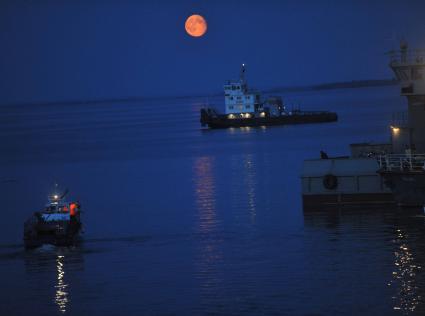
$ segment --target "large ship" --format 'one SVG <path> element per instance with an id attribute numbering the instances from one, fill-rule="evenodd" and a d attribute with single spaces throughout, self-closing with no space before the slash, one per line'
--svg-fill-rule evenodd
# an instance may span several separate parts
<path id="1" fill-rule="evenodd" d="M 263 101 L 259 92 L 248 88 L 245 76 L 245 65 L 242 64 L 239 80 L 232 80 L 225 82 L 224 88 L 225 96 L 225 110 L 224 115 L 214 108 L 208 107 L 201 109 L 201 116 L 200 121 L 203 126 L 214 128 L 243 127 L 247 126 L 251 127 L 290 124 L 320 123 L 338 121 L 337 113 L 325 111 L 302 111 L 298 109 L 291 111 L 287 110 L 280 96 L 272 96 Z"/>
<path id="2" fill-rule="evenodd" d="M 407 98 L 408 104 L 407 112 L 397 113 L 396 118 L 389 127 L 391 134 L 390 142 L 385 144 L 378 144 L 368 143 L 351 145 L 351 156 L 344 158 L 330 158 L 305 160 L 302 175 L 302 186 L 303 204 L 305 210 L 320 210 L 324 208 L 345 205 L 381 205 L 387 203 L 403 206 L 421 207 L 425 205 L 425 50 L 409 50 L 407 42 L 401 41 L 400 50 L 389 53 L 391 59 L 389 65 L 394 72 L 401 86 L 400 93 Z"/>
<path id="3" fill-rule="evenodd" d="M 24 243 L 26 248 L 33 248 L 41 246 L 45 244 L 49 244 L 57 246 L 71 246 L 76 244 L 79 240 L 80 234 L 82 227 L 81 219 L 80 215 L 81 211 L 81 207 L 79 202 L 66 202 L 65 197 L 68 192 L 67 190 L 61 194 L 56 192 L 49 196 L 48 197 L 48 202 L 43 211 L 36 212 L 24 223 Z"/>

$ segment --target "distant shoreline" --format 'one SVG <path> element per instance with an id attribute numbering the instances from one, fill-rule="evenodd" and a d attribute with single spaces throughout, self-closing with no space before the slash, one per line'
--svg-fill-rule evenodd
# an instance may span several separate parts
<path id="1" fill-rule="evenodd" d="M 265 90 L 263 91 L 267 93 L 280 92 L 286 92 L 309 91 L 326 90 L 343 89 L 347 89 L 351 88 L 351 89 L 368 87 L 372 87 L 387 86 L 395 85 L 399 82 L 395 79 L 377 79 L 373 80 L 356 80 L 345 82 L 336 82 L 305 86 L 287 87 L 279 87 Z"/>
<path id="2" fill-rule="evenodd" d="M 352 89 L 368 87 L 390 86 L 398 83 L 397 79 L 377 79 L 373 80 L 356 80 L 345 82 L 336 82 L 313 85 L 286 87 L 278 87 L 267 89 L 262 89 L 261 92 L 266 94 L 275 93 L 295 92 L 328 90 L 347 89 Z M 223 92 L 210 94 L 194 95 L 160 96 L 145 97 L 139 96 L 116 98 L 104 98 L 83 100 L 53 101 L 48 101 L 44 102 L 40 101 L 36 102 L 26 102 L 8 103 L 0 104 L 0 106 L 24 106 L 43 105 L 47 106 L 52 105 L 94 104 L 124 102 L 168 99 L 179 99 L 196 98 L 215 97 L 222 96 Z"/>

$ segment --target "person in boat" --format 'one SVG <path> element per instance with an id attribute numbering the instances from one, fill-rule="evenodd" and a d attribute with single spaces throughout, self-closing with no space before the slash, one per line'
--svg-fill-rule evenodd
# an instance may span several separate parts
<path id="1" fill-rule="evenodd" d="M 327 154 L 327 153 L 322 150 L 321 149 L 320 154 L 321 159 L 329 159 L 328 155 Z"/>
<path id="2" fill-rule="evenodd" d="M 73 217 L 75 216 L 78 208 L 78 204 L 74 202 L 70 203 L 69 209 L 70 213 L 70 216 Z"/>

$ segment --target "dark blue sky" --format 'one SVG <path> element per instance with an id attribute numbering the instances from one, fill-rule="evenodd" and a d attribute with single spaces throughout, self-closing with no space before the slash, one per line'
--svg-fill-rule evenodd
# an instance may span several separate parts
<path id="1" fill-rule="evenodd" d="M 221 92 L 223 80 L 238 76 L 240 63 L 245 62 L 248 66 L 248 81 L 258 88 L 300 85 L 328 82 L 392 77 L 385 52 L 396 46 L 396 39 L 405 36 L 413 46 L 425 47 L 425 1 L 406 0 L 402 1 L 266 1 L 160 1 L 38 1 L 0 0 L 0 104 L 26 102 L 153 96 L 194 95 Z M 184 23 L 187 16 L 194 13 L 204 15 L 208 23 L 208 32 L 203 38 L 191 38 L 184 32 Z"/>

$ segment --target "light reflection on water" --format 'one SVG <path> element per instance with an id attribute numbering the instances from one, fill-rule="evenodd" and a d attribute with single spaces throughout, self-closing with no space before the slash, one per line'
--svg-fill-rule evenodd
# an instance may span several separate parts
<path id="1" fill-rule="evenodd" d="M 341 271 L 337 279 L 337 284 L 351 284 L 352 289 L 360 285 L 365 288 L 365 294 L 351 294 L 354 302 L 365 304 L 375 304 L 377 295 L 387 298 L 388 309 L 384 310 L 387 305 L 382 303 L 376 305 L 382 315 L 424 315 L 425 309 L 423 298 L 424 294 L 424 277 L 422 269 L 424 241 L 424 217 L 418 214 L 419 210 L 391 209 L 380 210 L 376 209 L 353 210 L 342 208 L 338 210 L 323 212 L 305 212 L 304 216 L 306 232 L 310 237 L 307 244 L 309 253 L 313 253 L 315 258 L 318 252 L 322 257 L 323 261 L 315 261 L 313 276 L 319 270 L 321 274 L 329 268 L 332 272 Z M 388 277 L 380 283 L 375 281 L 375 277 L 384 271 Z M 362 275 L 366 270 L 368 274 L 366 278 L 362 280 Z M 373 315 L 371 310 L 361 314 Z M 350 275 L 349 271 L 353 271 L 354 275 Z M 320 291 L 325 289 L 320 285 Z M 325 241 L 330 242 L 327 246 Z"/>
<path id="2" fill-rule="evenodd" d="M 255 223 L 256 217 L 256 190 L 255 186 L 256 182 L 256 177 L 257 177 L 255 168 L 256 168 L 252 154 L 246 154 L 243 159 L 243 163 L 244 169 L 243 173 L 244 175 L 244 182 L 246 186 L 246 191 L 249 210 L 250 215 L 252 224 Z"/>
<path id="3" fill-rule="evenodd" d="M 55 302 L 57 305 L 60 312 L 65 313 L 67 308 L 67 305 L 69 301 L 68 294 L 69 294 L 67 290 L 68 285 L 65 281 L 64 256 L 62 255 L 58 255 L 56 260 L 57 274 L 57 283 L 55 286 L 56 291 L 55 298 Z"/>
<path id="4" fill-rule="evenodd" d="M 194 169 L 195 174 L 194 178 L 195 186 L 196 203 L 199 211 L 198 215 L 199 217 L 199 232 L 206 233 L 214 231 L 218 223 L 215 207 L 216 201 L 215 193 L 216 187 L 213 172 L 214 158 L 210 157 L 201 157 L 196 159 Z"/>
<path id="5" fill-rule="evenodd" d="M 245 153 L 240 155 L 232 155 L 230 162 L 232 171 L 229 175 L 229 191 L 228 196 L 231 207 L 234 211 L 233 215 L 237 225 L 244 225 L 251 226 L 256 223 L 257 211 L 257 186 L 258 178 L 257 169 L 258 167 L 255 155 L 249 153 Z"/>
<path id="6" fill-rule="evenodd" d="M 196 262 L 196 278 L 200 281 L 199 288 L 200 290 L 201 304 L 205 306 L 212 306 L 216 304 L 213 293 L 217 292 L 221 285 L 223 279 L 220 275 L 220 264 L 223 259 L 222 238 L 218 232 L 220 223 L 217 218 L 216 202 L 216 181 L 214 177 L 214 168 L 215 158 L 209 157 L 200 157 L 195 160 L 194 165 L 194 185 L 198 219 L 197 230 L 199 238 L 198 252 Z"/>
<path id="7" fill-rule="evenodd" d="M 394 301 L 394 310 L 400 310 L 405 314 L 409 314 L 409 312 L 414 312 L 418 305 L 421 299 L 416 282 L 417 271 L 421 269 L 421 266 L 416 264 L 416 259 L 407 242 L 408 234 L 401 229 L 396 229 L 396 236 L 393 242 L 395 244 L 394 257 L 394 270 L 392 273 L 392 280 L 387 284 L 390 286 L 396 288 L 396 294 L 392 297 Z"/>

